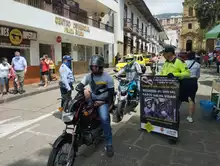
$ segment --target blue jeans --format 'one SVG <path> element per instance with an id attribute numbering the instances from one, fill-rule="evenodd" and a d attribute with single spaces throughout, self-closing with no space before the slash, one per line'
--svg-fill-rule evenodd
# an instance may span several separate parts
<path id="1" fill-rule="evenodd" d="M 101 121 L 104 132 L 104 135 L 106 140 L 106 144 L 108 145 L 112 145 L 112 130 L 110 125 L 110 121 L 109 106 L 108 104 L 105 104 L 101 105 L 98 109 L 98 110 Z"/>
<path id="2" fill-rule="evenodd" d="M 5 86 L 6 90 L 7 93 L 9 90 L 9 79 L 6 77 L 2 77 L 4 78 L 0 78 L 0 86 Z"/>

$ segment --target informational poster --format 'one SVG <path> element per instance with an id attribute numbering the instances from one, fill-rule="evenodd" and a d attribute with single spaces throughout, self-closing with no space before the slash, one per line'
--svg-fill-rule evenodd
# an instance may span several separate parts
<path id="1" fill-rule="evenodd" d="M 179 113 L 177 110 L 179 91 L 179 83 L 178 78 L 169 78 L 161 76 L 143 76 L 142 75 L 140 85 L 141 83 L 140 108 L 141 112 L 140 116 L 141 124 L 141 129 L 145 129 L 149 132 L 154 132 L 169 136 L 170 137 L 178 138 L 179 120 Z"/>

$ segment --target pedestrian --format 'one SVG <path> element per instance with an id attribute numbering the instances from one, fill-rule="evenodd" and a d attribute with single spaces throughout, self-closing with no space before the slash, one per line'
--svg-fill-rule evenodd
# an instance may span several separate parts
<path id="1" fill-rule="evenodd" d="M 8 62 L 6 58 L 1 58 L 0 65 L 0 93 L 2 97 L 4 94 L 4 86 L 5 88 L 5 93 L 7 94 L 9 91 L 9 80 L 8 78 L 11 67 L 11 66 Z"/>
<path id="2" fill-rule="evenodd" d="M 50 57 L 49 60 L 49 81 L 53 81 L 53 79 L 56 79 L 55 72 L 55 65 L 52 59 Z"/>
<path id="3" fill-rule="evenodd" d="M 75 79 L 73 73 L 71 69 L 71 61 L 73 60 L 70 55 L 65 55 L 64 57 L 63 55 L 63 60 L 62 64 L 59 69 L 60 79 L 59 83 L 60 87 L 61 97 L 62 97 L 61 106 L 60 110 L 62 110 L 64 105 L 65 99 L 71 99 L 72 89 L 73 91 L 73 84 L 75 81 Z"/>
<path id="4" fill-rule="evenodd" d="M 220 55 L 218 54 L 216 58 L 217 71 L 217 73 L 219 73 L 220 61 Z"/>
<path id="5" fill-rule="evenodd" d="M 41 62 L 41 69 L 42 67 L 41 72 L 42 70 L 41 74 L 43 78 L 44 82 L 44 87 L 47 87 L 48 86 L 48 82 L 49 70 L 49 63 L 48 56 L 46 55 L 44 55 Z"/>
<path id="6" fill-rule="evenodd" d="M 213 58 L 213 53 L 211 52 L 207 55 L 209 56 L 208 63 L 208 67 L 210 68 L 212 64 L 213 60 L 214 56 Z"/>
<path id="7" fill-rule="evenodd" d="M 204 55 L 204 59 L 205 67 L 208 67 L 208 63 L 209 57 L 206 53 L 205 57 Z"/>
<path id="8" fill-rule="evenodd" d="M 119 56 L 119 52 L 118 52 L 115 57 L 115 65 L 117 65 L 119 60 L 120 54 Z"/>
<path id="9" fill-rule="evenodd" d="M 185 88 L 183 97 L 186 97 L 184 98 L 183 98 L 182 102 L 188 102 L 189 106 L 188 114 L 187 118 L 188 122 L 192 123 L 193 121 L 193 115 L 195 111 L 195 101 L 196 93 L 198 89 L 198 80 L 200 76 L 200 64 L 197 62 L 196 61 L 195 52 L 192 52 L 187 55 L 188 58 L 185 62 L 190 71 L 190 78 L 186 79 L 185 80 L 186 83 L 182 85 L 186 87 Z"/>
<path id="10" fill-rule="evenodd" d="M 16 76 L 16 78 L 14 80 L 14 94 L 20 93 L 21 94 L 25 92 L 23 88 L 24 84 L 24 78 L 27 71 L 27 63 L 26 59 L 22 56 L 21 56 L 19 51 L 16 51 L 15 53 L 15 57 L 13 57 L 12 62 L 12 66 L 15 72 Z"/>

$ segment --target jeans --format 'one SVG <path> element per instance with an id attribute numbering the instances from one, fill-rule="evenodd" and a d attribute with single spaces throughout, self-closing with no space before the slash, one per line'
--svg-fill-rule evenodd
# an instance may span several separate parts
<path id="1" fill-rule="evenodd" d="M 218 62 L 216 63 L 217 67 L 217 73 L 219 73 L 219 70 L 220 62 Z"/>
<path id="2" fill-rule="evenodd" d="M 104 135 L 106 140 L 106 144 L 108 145 L 112 145 L 112 130 L 110 124 L 109 106 L 108 104 L 105 104 L 101 105 L 98 109 L 98 110 L 101 121 L 104 132 Z"/>
<path id="3" fill-rule="evenodd" d="M 4 86 L 3 87 L 5 86 L 6 90 L 7 93 L 9 90 L 9 79 L 6 77 L 2 77 L 4 78 L 0 78 L 0 86 Z M 3 91 L 2 90 L 2 92 L 3 92 Z"/>

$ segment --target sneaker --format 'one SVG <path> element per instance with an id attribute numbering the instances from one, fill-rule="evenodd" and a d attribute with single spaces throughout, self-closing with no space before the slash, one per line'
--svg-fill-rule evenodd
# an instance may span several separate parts
<path id="1" fill-rule="evenodd" d="M 113 157 L 114 153 L 113 146 L 109 145 L 105 147 L 107 157 L 108 156 L 109 157 Z"/>
<path id="2" fill-rule="evenodd" d="M 186 119 L 189 121 L 187 122 L 193 123 L 193 121 L 192 117 L 188 116 Z"/>

